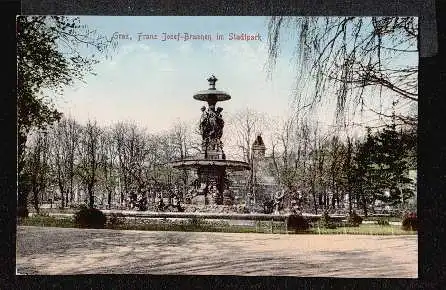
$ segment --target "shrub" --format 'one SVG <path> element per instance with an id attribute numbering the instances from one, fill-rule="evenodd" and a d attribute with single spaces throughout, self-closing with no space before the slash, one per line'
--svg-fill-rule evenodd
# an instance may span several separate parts
<path id="1" fill-rule="evenodd" d="M 390 224 L 388 220 L 384 219 L 378 219 L 377 222 L 378 225 L 383 226 L 389 226 Z"/>
<path id="2" fill-rule="evenodd" d="M 197 217 L 193 216 L 195 217 L 190 218 L 188 222 L 190 226 L 195 227 L 199 227 L 206 224 L 206 222 L 201 218 Z"/>
<path id="3" fill-rule="evenodd" d="M 27 217 L 29 216 L 29 212 L 26 206 L 19 206 L 17 209 L 17 216 L 20 217 Z"/>
<path id="4" fill-rule="evenodd" d="M 356 211 L 353 211 L 349 216 L 347 220 L 347 224 L 351 226 L 357 227 L 358 226 L 362 223 L 363 220 L 362 217 L 357 214 Z"/>
<path id="5" fill-rule="evenodd" d="M 97 209 L 93 208 L 89 208 L 85 206 L 83 206 L 80 210 L 75 213 L 74 219 L 75 223 L 78 227 L 85 228 L 104 228 L 106 223 L 106 217 L 103 212 Z"/>
<path id="6" fill-rule="evenodd" d="M 171 204 L 167 206 L 166 206 L 164 210 L 166 211 L 173 212 L 184 212 L 185 210 L 185 208 L 181 206 L 181 204 L 177 203 L 179 204 L 173 205 L 175 204 Z"/>
<path id="7" fill-rule="evenodd" d="M 268 214 L 269 214 L 273 213 L 274 205 L 274 201 L 272 200 L 268 200 L 263 203 L 263 213 Z"/>
<path id="8" fill-rule="evenodd" d="M 123 223 L 123 214 L 121 213 L 111 213 L 108 220 L 109 225 L 113 227 L 114 226 L 122 225 Z"/>
<path id="9" fill-rule="evenodd" d="M 287 223 L 287 228 L 295 231 L 296 232 L 308 230 L 310 226 L 308 222 L 302 215 L 293 214 L 289 216 Z"/>
<path id="10" fill-rule="evenodd" d="M 148 205 L 147 198 L 142 198 L 137 202 L 136 206 L 139 212 L 140 211 L 147 211 L 148 209 Z"/>
<path id="11" fill-rule="evenodd" d="M 328 213 L 329 212 L 324 212 L 318 223 L 319 227 L 324 228 L 331 229 L 335 229 L 336 227 L 336 225 L 330 217 Z"/>
<path id="12" fill-rule="evenodd" d="M 402 225 L 402 229 L 408 231 L 417 231 L 418 225 L 417 214 L 414 212 L 408 212 L 410 213 L 406 213 L 403 217 Z"/>
<path id="13" fill-rule="evenodd" d="M 180 212 L 185 212 L 185 208 L 180 205 L 182 204 L 179 204 L 175 207 L 177 207 L 177 211 Z"/>

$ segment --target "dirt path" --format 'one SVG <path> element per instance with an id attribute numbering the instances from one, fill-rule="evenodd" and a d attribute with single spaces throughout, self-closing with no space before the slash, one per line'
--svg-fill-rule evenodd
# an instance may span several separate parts
<path id="1" fill-rule="evenodd" d="M 290 235 L 223 233 L 133 231 L 69 229 L 65 228 L 17 227 L 17 270 L 19 274 L 100 274 L 104 273 L 123 274 L 138 273 L 153 274 L 265 275 L 336 277 L 390 277 L 417 278 L 418 272 L 417 236 L 371 236 L 349 235 Z"/>

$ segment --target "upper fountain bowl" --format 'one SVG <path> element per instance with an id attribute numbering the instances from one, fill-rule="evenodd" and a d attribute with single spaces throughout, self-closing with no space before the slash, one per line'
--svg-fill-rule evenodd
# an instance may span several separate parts
<path id="1" fill-rule="evenodd" d="M 202 101 L 206 101 L 210 104 L 214 104 L 219 101 L 225 101 L 231 99 L 231 96 L 227 93 L 223 91 L 218 90 L 215 88 L 215 84 L 218 79 L 213 75 L 208 79 L 207 79 L 209 83 L 210 88 L 206 90 L 202 90 L 196 93 L 193 97 L 194 99 Z"/>
<path id="2" fill-rule="evenodd" d="M 200 91 L 195 94 L 194 94 L 193 98 L 197 100 L 211 102 L 225 101 L 231 99 L 231 96 L 225 92 L 224 91 L 208 89 L 209 90 L 204 90 Z"/>

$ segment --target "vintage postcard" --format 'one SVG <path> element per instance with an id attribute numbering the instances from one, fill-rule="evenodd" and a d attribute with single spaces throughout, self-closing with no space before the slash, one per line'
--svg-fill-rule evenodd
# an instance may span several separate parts
<path id="1" fill-rule="evenodd" d="M 18 209 L 16 270 L 18 275 L 126 274 L 227 275 L 254 276 L 418 278 L 417 202 L 418 44 L 418 17 L 386 17 L 202 16 L 198 17 L 168 16 L 17 16 Z"/>

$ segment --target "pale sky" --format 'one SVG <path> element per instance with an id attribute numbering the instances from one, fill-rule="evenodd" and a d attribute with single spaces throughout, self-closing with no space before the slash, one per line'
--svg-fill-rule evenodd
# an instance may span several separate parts
<path id="1" fill-rule="evenodd" d="M 266 18 L 260 17 L 101 17 L 81 17 L 81 22 L 91 26 L 108 35 L 118 32 L 132 36 L 133 40 L 119 40 L 119 46 L 112 59 L 105 60 L 96 66 L 97 76 L 89 76 L 86 80 L 87 84 L 79 84 L 66 90 L 63 98 L 58 100 L 58 107 L 64 112 L 72 115 L 81 121 L 91 118 L 103 124 L 113 123 L 119 120 L 131 120 L 144 125 L 150 130 L 158 131 L 167 127 L 177 118 L 183 120 L 198 119 L 200 115 L 200 107 L 205 104 L 192 98 L 195 92 L 208 88 L 207 78 L 213 73 L 218 79 L 216 87 L 229 93 L 233 99 L 219 104 L 224 108 L 224 113 L 233 112 L 246 107 L 262 112 L 267 111 L 272 115 L 282 115 L 288 108 L 294 76 L 294 66 L 290 64 L 289 59 L 281 59 L 272 82 L 268 80 L 264 67 L 267 55 L 266 38 Z M 187 32 L 191 34 L 209 33 L 213 36 L 217 33 L 222 33 L 227 39 L 230 32 L 260 34 L 262 41 L 199 40 L 179 41 L 144 40 L 138 41 L 138 32 L 146 34 L 179 33 Z"/>
<path id="2" fill-rule="evenodd" d="M 119 44 L 111 59 L 103 60 L 95 69 L 97 76 L 90 76 L 85 79 L 86 84 L 78 83 L 74 87 L 67 88 L 62 98 L 57 98 L 56 105 L 63 112 L 84 123 L 88 119 L 97 120 L 100 125 L 107 125 L 122 121 L 133 121 L 152 132 L 157 132 L 169 128 L 178 120 L 189 122 L 198 121 L 203 103 L 192 98 L 195 92 L 208 88 L 207 78 L 213 73 L 218 79 L 217 88 L 230 94 L 233 99 L 217 104 L 223 108 L 224 118 L 242 109 L 249 108 L 255 111 L 268 113 L 271 117 L 288 115 L 295 85 L 296 68 L 292 59 L 295 41 L 287 41 L 286 36 L 282 41 L 281 53 L 272 79 L 268 79 L 265 67 L 268 55 L 267 46 L 267 17 L 214 17 L 166 17 L 82 16 L 80 22 L 111 37 L 115 33 L 126 34 L 133 39 L 119 40 Z M 163 32 L 182 35 L 186 32 L 190 34 L 211 34 L 212 40 L 167 41 L 155 40 L 138 40 L 138 33 L 147 34 L 157 34 L 160 38 Z M 316 117 L 321 123 L 332 124 L 334 104 L 328 104 Z M 227 40 L 230 32 L 238 34 L 243 33 L 260 35 L 261 41 Z M 217 32 L 224 36 L 226 40 L 215 40 Z"/>

